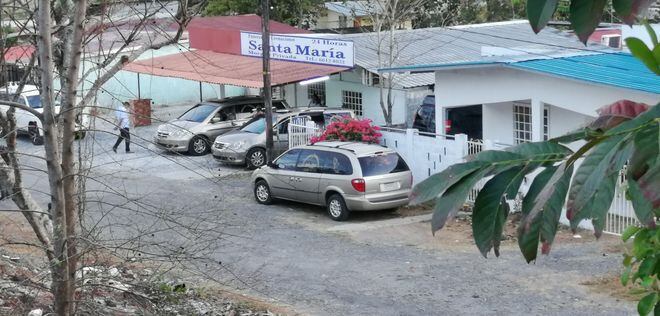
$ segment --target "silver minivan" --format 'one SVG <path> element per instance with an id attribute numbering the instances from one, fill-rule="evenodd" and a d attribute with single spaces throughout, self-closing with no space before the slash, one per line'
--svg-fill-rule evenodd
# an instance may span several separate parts
<path id="1" fill-rule="evenodd" d="M 391 149 L 379 145 L 351 142 L 321 142 L 315 144 L 292 148 L 276 159 L 273 163 L 255 170 L 251 178 L 256 202 L 263 204 L 270 204 L 276 199 L 292 200 L 326 207 L 328 215 L 334 220 L 340 221 L 347 220 L 351 211 L 365 211 L 393 209 L 408 204 L 413 180 L 411 171 L 401 156 Z"/>
<path id="2" fill-rule="evenodd" d="M 239 129 L 217 137 L 213 145 L 212 152 L 213 156 L 220 161 L 227 164 L 246 165 L 251 169 L 258 168 L 264 165 L 266 161 L 266 135 L 265 130 L 266 126 L 265 117 L 264 115 L 254 118 Z M 274 147 L 274 154 L 279 155 L 289 148 L 289 141 L 288 126 L 292 117 L 300 117 L 305 116 L 312 122 L 318 126 L 324 127 L 337 117 L 355 117 L 354 112 L 350 110 L 338 108 L 306 108 L 302 109 L 294 109 L 287 111 L 278 111 L 273 114 L 274 130 L 273 129 Z"/>
<path id="3" fill-rule="evenodd" d="M 205 101 L 195 105 L 177 118 L 159 126 L 153 141 L 158 147 L 172 151 L 181 152 L 187 152 L 192 155 L 203 155 L 210 152 L 212 142 L 216 137 L 241 126 L 253 117 L 257 111 L 262 110 L 264 105 L 263 98 L 258 96 L 240 96 Z M 276 109 L 284 110 L 289 107 L 284 100 L 273 100 L 273 105 Z"/>

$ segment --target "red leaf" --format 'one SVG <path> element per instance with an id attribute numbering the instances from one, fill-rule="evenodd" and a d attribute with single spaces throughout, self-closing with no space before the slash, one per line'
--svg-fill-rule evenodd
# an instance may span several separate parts
<path id="1" fill-rule="evenodd" d="M 541 251 L 542 249 L 542 254 L 547 255 L 550 253 L 551 248 L 551 244 L 548 242 L 544 242 L 543 241 Z"/>
<path id="2" fill-rule="evenodd" d="M 608 129 L 618 125 L 625 121 L 629 120 L 648 110 L 649 106 L 642 103 L 638 103 L 628 100 L 621 100 L 609 105 L 601 108 L 597 110 L 600 116 L 590 125 L 590 128 L 607 130 Z"/>
<path id="3" fill-rule="evenodd" d="M 597 110 L 600 116 L 616 116 L 629 118 L 633 118 L 646 111 L 649 109 L 649 105 L 628 100 L 621 100 L 611 104 L 603 107 Z"/>

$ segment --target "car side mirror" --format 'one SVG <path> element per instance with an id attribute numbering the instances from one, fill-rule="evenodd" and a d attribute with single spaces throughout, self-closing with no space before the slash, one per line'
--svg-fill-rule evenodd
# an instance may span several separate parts
<path id="1" fill-rule="evenodd" d="M 270 162 L 267 164 L 270 168 L 275 169 L 280 169 L 279 165 L 274 162 Z"/>
<path id="2" fill-rule="evenodd" d="M 221 119 L 217 117 L 213 117 L 210 122 L 211 123 L 213 124 L 221 122 Z"/>

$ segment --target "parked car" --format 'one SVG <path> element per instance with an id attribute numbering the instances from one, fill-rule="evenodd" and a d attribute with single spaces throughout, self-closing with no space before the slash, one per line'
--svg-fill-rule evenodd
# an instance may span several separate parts
<path id="1" fill-rule="evenodd" d="M 42 122 L 33 114 L 27 111 L 18 108 L 15 113 L 18 134 L 28 135 L 34 145 L 39 145 L 43 144 L 43 139 L 41 135 L 43 130 Z M 40 113 L 43 113 L 43 105 L 42 107 L 40 92 L 36 86 L 32 85 L 24 85 L 21 93 L 16 101 L 30 107 Z M 80 139 L 85 137 L 85 133 L 89 125 L 89 115 L 84 111 L 76 117 L 76 138 Z M 0 88 L 0 100 L 13 101 L 16 93 L 18 89 L 18 85 L 14 83 L 9 83 L 8 85 Z M 60 111 L 59 100 L 55 100 L 54 113 L 58 115 Z M 0 109 L 4 114 L 10 107 L 5 105 L 0 105 Z"/>
<path id="2" fill-rule="evenodd" d="M 366 211 L 392 209 L 408 204 L 413 180 L 411 171 L 405 161 L 393 150 L 379 145 L 349 142 L 321 142 L 316 144 L 292 148 L 276 159 L 273 163 L 255 170 L 251 179 L 253 184 L 255 199 L 262 204 L 270 204 L 276 199 L 292 200 L 326 207 L 329 218 L 340 221 L 346 220 L 352 211 Z"/>
<path id="3" fill-rule="evenodd" d="M 421 132 L 432 133 L 436 133 L 435 126 L 435 95 L 429 95 L 424 98 L 422 105 L 417 109 L 413 123 L 413 128 L 417 129 Z"/>
<path id="4" fill-rule="evenodd" d="M 187 152 L 193 155 L 204 155 L 210 151 L 212 142 L 216 137 L 243 125 L 258 111 L 264 108 L 263 98 L 258 96 L 242 96 L 220 99 L 214 99 L 199 103 L 194 106 L 177 118 L 159 126 L 153 141 L 161 148 L 178 152 Z M 277 109 L 285 110 L 289 107 L 284 100 L 273 100 L 273 106 Z"/>
<path id="5" fill-rule="evenodd" d="M 266 127 L 265 116 L 258 116 L 239 129 L 216 138 L 212 150 L 213 156 L 220 161 L 228 164 L 245 165 L 251 169 L 263 166 L 266 162 Z M 288 125 L 291 118 L 297 116 L 308 116 L 310 120 L 318 126 L 322 126 L 326 125 L 331 121 L 333 117 L 355 117 L 354 111 L 338 108 L 322 108 L 311 108 L 297 109 L 289 111 L 279 111 L 274 113 L 273 122 L 274 154 L 277 156 L 289 148 L 289 144 Z"/>

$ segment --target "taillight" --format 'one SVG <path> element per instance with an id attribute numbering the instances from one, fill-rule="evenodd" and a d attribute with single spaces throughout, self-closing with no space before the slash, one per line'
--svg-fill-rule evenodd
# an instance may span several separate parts
<path id="1" fill-rule="evenodd" d="M 350 181 L 354 189 L 359 192 L 365 192 L 366 190 L 366 184 L 364 179 L 354 179 Z"/>

